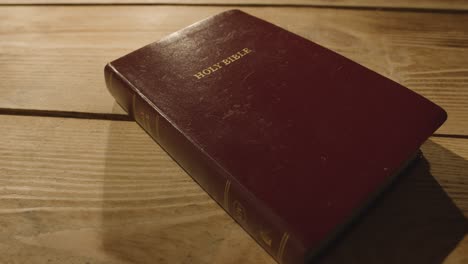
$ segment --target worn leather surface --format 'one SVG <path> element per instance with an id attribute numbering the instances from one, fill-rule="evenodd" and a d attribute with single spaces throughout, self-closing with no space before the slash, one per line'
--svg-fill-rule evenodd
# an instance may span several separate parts
<path id="1" fill-rule="evenodd" d="M 132 112 L 132 94 L 140 95 L 163 121 L 158 133 L 164 134 L 163 128 L 179 135 L 162 144 L 168 151 L 180 142 L 177 155 L 172 155 L 184 169 L 191 162 L 202 163 L 201 159 L 190 159 L 191 155 L 201 155 L 207 164 L 212 163 L 213 170 L 186 170 L 222 205 L 225 198 L 225 182 L 230 179 L 233 183 L 231 204 L 224 207 L 233 215 L 237 209 L 232 200 L 240 201 L 244 216 L 236 218 L 277 260 L 284 232 L 288 232 L 290 241 L 284 248 L 284 262 L 294 262 L 302 256 L 287 257 L 289 253 L 300 255 L 322 243 L 395 174 L 400 167 L 446 119 L 446 112 L 425 98 L 390 80 L 327 49 L 271 24 L 237 10 L 232 10 L 202 21 L 112 62 L 107 68 L 121 78 L 120 83 L 127 91 L 111 91 L 123 107 Z M 227 65 L 211 68 L 211 72 L 200 78 L 196 74 L 243 50 L 251 51 Z M 261 237 L 273 240 L 269 246 Z M 184 152 L 189 144 L 193 149 Z"/>

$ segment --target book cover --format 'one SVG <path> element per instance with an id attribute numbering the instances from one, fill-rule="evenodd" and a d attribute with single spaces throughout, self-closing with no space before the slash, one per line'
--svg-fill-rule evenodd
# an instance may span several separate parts
<path id="1" fill-rule="evenodd" d="M 306 263 L 384 187 L 389 183 L 425 141 L 446 119 L 445 111 L 420 95 L 332 51 L 274 25 L 238 10 L 230 10 L 199 22 L 122 57 L 106 65 L 105 74 L 107 87 L 116 100 L 174 159 L 183 168 L 268 252 L 280 263 Z"/>

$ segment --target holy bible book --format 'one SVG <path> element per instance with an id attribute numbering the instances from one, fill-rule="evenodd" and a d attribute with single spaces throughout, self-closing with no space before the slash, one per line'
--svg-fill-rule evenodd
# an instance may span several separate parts
<path id="1" fill-rule="evenodd" d="M 215 200 L 271 255 L 280 263 L 307 263 L 387 185 L 418 150 L 420 146 L 446 119 L 445 111 L 420 95 L 336 53 L 274 25 L 238 10 L 231 10 L 203 20 L 109 63 L 104 69 L 107 87 L 116 100 L 138 123 Z"/>

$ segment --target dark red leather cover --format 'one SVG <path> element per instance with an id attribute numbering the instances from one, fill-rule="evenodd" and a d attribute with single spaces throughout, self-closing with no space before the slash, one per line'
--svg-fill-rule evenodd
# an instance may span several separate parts
<path id="1" fill-rule="evenodd" d="M 117 100 L 158 143 L 276 259 L 284 264 L 304 262 L 306 255 L 322 245 L 374 195 L 378 192 L 421 145 L 446 119 L 445 111 L 430 101 L 400 85 L 346 58 L 290 32 L 237 10 L 231 10 L 202 21 L 112 62 L 106 66 L 106 79 L 109 90 Z"/>

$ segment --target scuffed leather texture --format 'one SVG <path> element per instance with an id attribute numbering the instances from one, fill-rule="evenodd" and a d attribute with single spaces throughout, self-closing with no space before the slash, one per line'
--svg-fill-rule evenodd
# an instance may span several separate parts
<path id="1" fill-rule="evenodd" d="M 231 10 L 202 21 L 112 62 L 113 70 L 124 79 L 123 86 L 149 101 L 149 105 L 166 121 L 159 129 L 172 126 L 172 133 L 179 133 L 181 137 L 173 139 L 166 148 L 171 155 L 171 146 L 180 142 L 179 154 L 173 156 L 182 167 L 191 162 L 190 156 L 182 158 L 185 146 L 192 144 L 193 150 L 186 150 L 191 155 L 204 155 L 203 160 L 216 166 L 219 182 L 210 186 L 209 176 L 199 176 L 195 170 L 186 169 L 222 205 L 225 178 L 239 185 L 232 189 L 233 195 L 245 200 L 246 221 L 255 221 L 253 229 L 246 228 L 258 241 L 260 229 L 265 227 L 273 241 L 269 252 L 276 257 L 283 232 L 289 232 L 291 242 L 284 249 L 284 262 L 295 262 L 300 256 L 288 257 L 289 252 L 305 254 L 304 249 L 315 249 L 353 215 L 374 193 L 382 188 L 401 166 L 446 119 L 445 111 L 430 101 L 402 86 L 338 54 L 276 26 L 237 10 Z M 193 75 L 246 48 L 252 52 L 200 79 Z M 131 98 L 128 91 L 119 93 L 118 101 L 130 111 Z M 277 226 L 267 223 L 273 218 Z"/>

